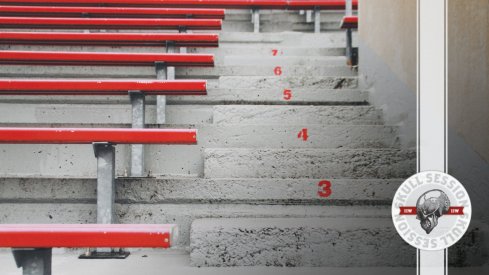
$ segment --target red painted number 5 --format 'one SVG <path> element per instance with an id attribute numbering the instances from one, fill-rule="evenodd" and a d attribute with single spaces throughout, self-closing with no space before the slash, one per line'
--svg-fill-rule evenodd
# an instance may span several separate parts
<path id="1" fill-rule="evenodd" d="M 283 99 L 286 100 L 290 100 L 292 97 L 292 91 L 288 89 L 284 89 L 283 94 Z"/>
<path id="2" fill-rule="evenodd" d="M 318 182 L 318 196 L 321 197 L 325 198 L 329 197 L 332 193 L 331 186 L 331 182 L 326 180 L 325 180 Z"/>

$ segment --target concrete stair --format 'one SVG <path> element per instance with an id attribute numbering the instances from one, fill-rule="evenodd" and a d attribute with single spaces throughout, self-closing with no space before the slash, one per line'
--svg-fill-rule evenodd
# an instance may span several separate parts
<path id="1" fill-rule="evenodd" d="M 148 97 L 146 119 L 150 128 L 198 128 L 198 146 L 145 146 L 147 178 L 128 178 L 130 146 L 117 145 L 116 164 L 116 215 L 120 223 L 177 223 L 181 229 L 177 248 L 191 253 L 186 261 L 194 266 L 282 266 L 348 267 L 348 274 L 358 274 L 352 267 L 376 267 L 373 272 L 392 266 L 414 266 L 414 250 L 404 244 L 394 231 L 390 217 L 390 200 L 401 181 L 415 172 L 415 151 L 400 146 L 397 126 L 385 125 L 381 110 L 369 105 L 368 92 L 362 89 L 356 72 L 345 65 L 345 35 L 337 26 L 341 13 L 322 13 L 322 34 L 295 32 L 289 30 L 312 31 L 313 26 L 297 11 L 262 11 L 262 34 L 248 33 L 251 26 L 249 11 L 236 11 L 228 14 L 220 39 L 220 48 L 186 49 L 192 53 L 214 53 L 216 68 L 176 68 L 177 78 L 202 78 L 208 80 L 208 96 L 172 96 L 167 98 L 167 125 L 156 125 L 155 97 Z M 94 223 L 96 219 L 96 162 L 91 145 L 0 145 L 0 223 Z M 0 126 L 56 127 L 130 127 L 131 111 L 128 97 L 52 97 L 9 96 L 0 98 Z M 154 68 L 51 66 L 1 66 L 0 77 L 155 78 Z M 1 50 L 44 50 L 140 52 L 165 52 L 163 48 L 10 46 L 0 46 Z M 478 241 L 483 238 L 475 226 L 465 241 L 471 249 L 450 254 L 458 265 L 479 264 L 483 253 Z M 330 181 L 332 194 L 328 197 L 319 196 L 322 181 Z M 284 99 L 284 89 L 291 90 L 292 98 Z M 305 129 L 309 138 L 297 135 Z M 274 71 L 277 66 L 282 67 L 280 76 Z M 347 274 L 334 269 L 332 274 Z"/>

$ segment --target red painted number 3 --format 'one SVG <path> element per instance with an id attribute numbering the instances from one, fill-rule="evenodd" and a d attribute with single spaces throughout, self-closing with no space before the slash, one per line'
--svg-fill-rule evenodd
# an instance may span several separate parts
<path id="1" fill-rule="evenodd" d="M 318 196 L 321 197 L 325 198 L 329 197 L 332 193 L 331 186 L 331 182 L 326 180 L 325 180 L 318 182 Z"/>
<path id="2" fill-rule="evenodd" d="M 290 100 L 292 97 L 292 91 L 288 89 L 284 89 L 283 94 L 283 99 L 286 100 Z"/>
<path id="3" fill-rule="evenodd" d="M 275 67 L 274 72 L 274 74 L 278 76 L 282 74 L 282 70 L 280 66 L 276 66 L 278 67 Z"/>
<path id="4" fill-rule="evenodd" d="M 305 128 L 303 129 L 299 132 L 297 137 L 300 138 L 304 139 L 303 140 L 303 141 L 307 141 L 308 137 L 309 137 L 308 134 L 308 130 L 309 129 Z"/>

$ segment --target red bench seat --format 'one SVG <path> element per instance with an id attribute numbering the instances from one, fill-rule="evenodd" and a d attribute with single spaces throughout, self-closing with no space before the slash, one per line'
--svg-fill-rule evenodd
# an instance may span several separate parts
<path id="1" fill-rule="evenodd" d="M 0 143 L 9 144 L 90 144 L 98 142 L 106 142 L 112 144 L 197 144 L 197 131 L 194 129 L 142 129 L 120 128 L 12 128 L 4 127 L 0 129 Z"/>
<path id="2" fill-rule="evenodd" d="M 172 241 L 178 233 L 176 225 L 116 224 L 13 224 L 0 224 L 0 247 L 7 248 L 52 248 L 56 247 L 73 248 L 119 247 L 124 248 L 168 248 L 172 245 Z"/>
<path id="3" fill-rule="evenodd" d="M 225 19 L 225 13 L 223 9 L 192 9 L 156 8 L 142 8 L 120 7 L 79 7 L 39 6 L 0 6 L 0 16 L 16 16 L 55 17 L 83 17 L 120 18 L 186 18 L 209 19 Z"/>
<path id="4" fill-rule="evenodd" d="M 173 19 L 149 18 L 72 18 L 30 17 L 0 17 L 0 28 L 22 28 L 45 29 L 139 29 L 179 30 L 183 28 L 190 30 L 221 30 L 222 21 L 219 19 Z"/>
<path id="5" fill-rule="evenodd" d="M 345 9 L 346 0 L 136 0 L 48 0 L 0 0 L 0 4 L 27 5 L 44 5 L 51 6 L 55 5 L 70 6 L 97 6 L 134 7 L 173 7 L 196 8 L 217 8 L 246 9 L 256 8 L 263 9 L 312 9 L 316 8 L 323 9 Z M 356 9 L 358 5 L 358 0 L 353 0 L 353 5 Z"/>
<path id="6" fill-rule="evenodd" d="M 206 80 L 102 80 L 98 79 L 94 80 L 78 79 L 0 79 L 0 95 L 124 95 L 128 96 L 128 91 L 138 91 L 146 95 L 207 95 Z"/>
<path id="7" fill-rule="evenodd" d="M 207 34 L 167 33 L 81 33 L 59 32 L 0 32 L 0 44 L 19 45 L 78 45 L 101 46 L 147 46 L 160 47 L 165 46 L 167 42 L 172 42 L 175 47 L 218 47 L 219 36 L 216 34 Z"/>
<path id="8" fill-rule="evenodd" d="M 344 16 L 342 20 L 340 26 L 343 29 L 357 29 L 358 27 L 358 16 Z"/>
<path id="9" fill-rule="evenodd" d="M 63 52 L 41 51 L 0 51 L 0 64 L 29 65 L 83 65 L 106 66 L 154 66 L 156 62 L 163 62 L 168 66 L 185 66 L 212 67 L 214 64 L 214 56 L 211 54 L 193 54 L 139 53 L 123 53 L 101 52 Z"/>

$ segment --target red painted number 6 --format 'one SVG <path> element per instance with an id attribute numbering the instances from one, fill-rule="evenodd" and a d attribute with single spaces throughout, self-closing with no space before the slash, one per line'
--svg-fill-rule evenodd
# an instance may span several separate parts
<path id="1" fill-rule="evenodd" d="M 280 76 L 282 74 L 282 70 L 280 66 L 278 66 L 274 68 L 274 74 L 278 76 Z"/>
<path id="2" fill-rule="evenodd" d="M 288 89 L 284 89 L 283 94 L 283 99 L 288 101 L 289 100 L 292 98 L 292 91 Z"/>
<path id="3" fill-rule="evenodd" d="M 325 180 L 318 182 L 318 196 L 324 198 L 325 198 L 329 197 L 332 193 L 331 186 L 331 182 L 326 180 Z"/>

